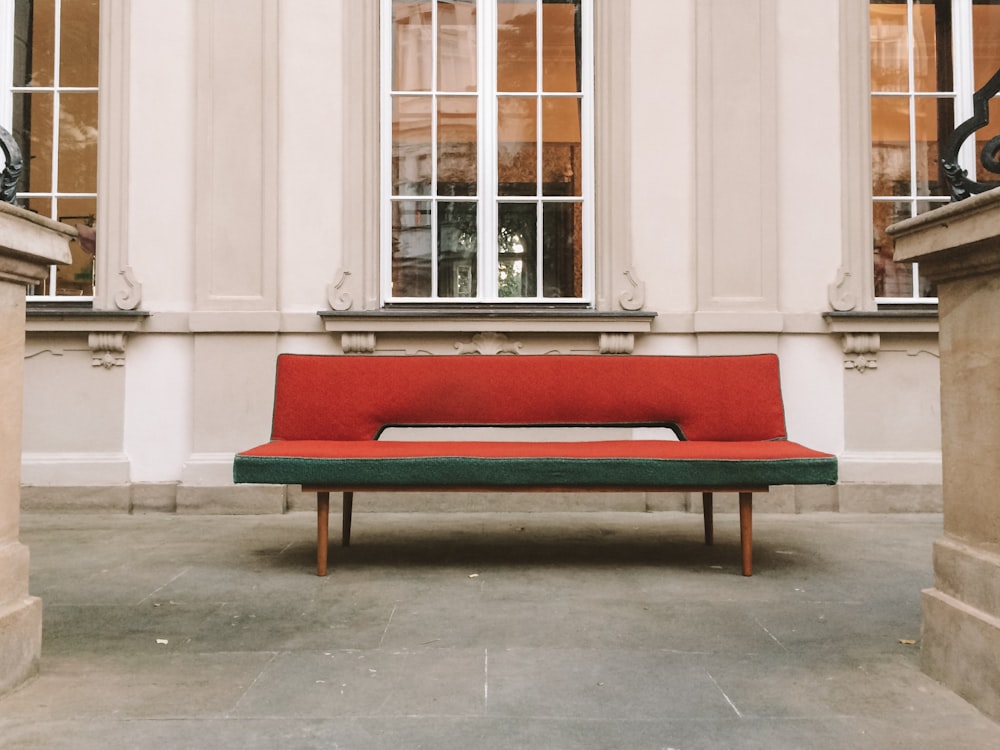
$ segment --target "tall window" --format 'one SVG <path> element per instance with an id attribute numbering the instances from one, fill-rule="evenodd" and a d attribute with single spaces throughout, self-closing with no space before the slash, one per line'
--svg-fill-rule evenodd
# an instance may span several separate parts
<path id="1" fill-rule="evenodd" d="M 886 226 L 943 205 L 950 200 L 948 185 L 939 163 L 939 144 L 945 141 L 955 126 L 971 116 L 972 95 L 1000 68 L 1000 2 L 996 0 L 870 0 L 871 92 L 875 295 L 878 302 L 886 304 L 935 302 L 936 291 L 913 263 L 894 263 L 892 243 L 885 234 Z M 991 106 L 991 126 L 976 132 L 976 143 L 967 143 L 960 157 L 961 165 L 982 182 L 998 179 L 983 170 L 977 157 L 986 141 L 1000 132 L 1000 106 Z"/>
<path id="2" fill-rule="evenodd" d="M 593 212 L 591 0 L 382 0 L 382 295 L 385 302 L 590 302 L 593 294 Z"/>
<path id="3" fill-rule="evenodd" d="M 71 244 L 72 262 L 69 266 L 52 266 L 48 279 L 28 292 L 31 300 L 62 299 L 91 300 L 94 292 L 94 265 L 97 210 L 97 159 L 99 0 L 3 0 L 5 15 L 13 42 L 9 61 L 11 102 L 8 126 L 21 148 L 25 167 L 18 185 L 18 204 L 41 215 L 79 227 L 81 240 Z"/>

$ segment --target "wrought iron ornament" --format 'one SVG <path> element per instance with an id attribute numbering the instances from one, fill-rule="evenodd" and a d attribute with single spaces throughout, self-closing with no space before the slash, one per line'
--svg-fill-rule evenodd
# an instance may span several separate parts
<path id="1" fill-rule="evenodd" d="M 1000 70 L 998 70 L 988 82 L 973 95 L 973 116 L 955 128 L 945 144 L 940 162 L 950 186 L 953 201 L 958 201 L 996 187 L 997 183 L 981 183 L 968 177 L 968 172 L 958 165 L 958 153 L 965 140 L 976 131 L 989 123 L 989 100 L 1000 91 Z M 1000 134 L 990 139 L 983 148 L 980 157 L 980 162 L 987 171 L 1000 175 Z"/>
<path id="2" fill-rule="evenodd" d="M 11 204 L 15 203 L 17 184 L 23 170 L 23 160 L 20 148 L 11 133 L 0 125 L 0 146 L 5 158 L 5 167 L 0 176 L 0 200 Z"/>

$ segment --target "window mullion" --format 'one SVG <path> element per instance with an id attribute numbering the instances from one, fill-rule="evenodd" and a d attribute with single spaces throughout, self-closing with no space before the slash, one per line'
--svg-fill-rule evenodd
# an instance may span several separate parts
<path id="1" fill-rule="evenodd" d="M 953 88 L 955 96 L 954 114 L 956 126 L 969 119 L 973 116 L 972 96 L 975 90 L 973 63 L 973 44 L 972 1 L 952 3 Z M 975 139 L 971 138 L 965 141 L 960 148 L 958 160 L 961 167 L 975 174 L 977 160 L 976 156 Z"/>
<path id="2" fill-rule="evenodd" d="M 440 133 L 438 129 L 439 91 L 440 84 L 439 75 L 441 67 L 439 59 L 439 3 L 435 0 L 431 3 L 431 58 L 432 62 L 430 99 L 431 103 L 431 213 L 430 219 L 431 277 L 431 298 L 439 299 L 439 269 L 441 249 L 439 245 L 439 214 L 438 177 Z"/>
<path id="3" fill-rule="evenodd" d="M 497 13 L 497 0 L 483 0 L 480 4 L 477 20 L 478 49 L 477 94 L 480 114 L 477 127 L 478 139 L 479 181 L 478 190 L 479 204 L 478 208 L 479 230 L 477 260 L 478 264 L 479 294 L 481 299 L 493 300 L 498 298 L 497 185 L 499 125 L 498 121 L 496 45 Z"/>

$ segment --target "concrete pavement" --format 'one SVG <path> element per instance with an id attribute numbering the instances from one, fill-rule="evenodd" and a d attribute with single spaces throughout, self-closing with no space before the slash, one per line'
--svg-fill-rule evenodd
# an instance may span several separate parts
<path id="1" fill-rule="evenodd" d="M 356 513 L 351 548 L 331 547 L 331 576 L 314 576 L 314 515 L 298 512 L 267 516 L 207 516 L 25 513 L 21 538 L 32 550 L 31 591 L 45 603 L 41 674 L 0 701 L 0 749 L 83 750 L 125 748 L 557 748 L 700 749 L 704 748 L 998 750 L 1000 727 L 919 670 L 919 590 L 931 584 L 931 542 L 941 534 L 940 515 L 758 514 L 755 519 L 755 576 L 740 576 L 737 518 L 719 514 L 714 548 L 702 545 L 700 516 L 686 513 Z"/>

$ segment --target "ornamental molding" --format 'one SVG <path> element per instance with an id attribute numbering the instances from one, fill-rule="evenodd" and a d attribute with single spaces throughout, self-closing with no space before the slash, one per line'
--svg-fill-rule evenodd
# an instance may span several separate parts
<path id="1" fill-rule="evenodd" d="M 863 373 L 870 369 L 877 369 L 877 355 L 880 350 L 880 335 L 875 333 L 845 333 L 843 339 L 844 365 L 845 369 L 853 369 Z"/>
<path id="2" fill-rule="evenodd" d="M 327 286 L 327 300 L 331 310 L 343 312 L 352 309 L 354 302 L 353 295 L 348 291 L 343 289 L 351 274 L 350 270 L 339 269 L 335 276 L 335 280 Z"/>
<path id="3" fill-rule="evenodd" d="M 341 337 L 341 343 L 342 349 L 345 354 L 369 354 L 374 353 L 376 344 L 376 336 L 374 332 L 344 332 Z"/>
<path id="4" fill-rule="evenodd" d="M 855 310 L 858 303 L 858 298 L 853 281 L 852 272 L 841 266 L 837 272 L 836 281 L 828 286 L 828 298 L 831 308 L 838 312 L 846 312 Z"/>
<path id="5" fill-rule="evenodd" d="M 599 350 L 600 354 L 631 354 L 634 348 L 635 338 L 633 334 L 627 333 L 602 333 L 599 338 Z"/>
<path id="6" fill-rule="evenodd" d="M 637 311 L 642 309 L 645 305 L 645 283 L 638 279 L 634 267 L 631 267 L 623 273 L 632 288 L 625 291 L 618 298 L 618 302 L 621 308 L 628 311 Z"/>
<path id="7" fill-rule="evenodd" d="M 458 342 L 453 345 L 458 354 L 475 354 L 486 355 L 509 354 L 519 354 L 519 350 L 523 347 L 523 342 L 511 340 L 506 334 L 492 332 L 477 333 L 469 342 Z"/>
<path id="8" fill-rule="evenodd" d="M 92 356 L 92 366 L 108 369 L 125 365 L 125 334 L 120 332 L 101 332 L 88 334 L 88 343 Z"/>

